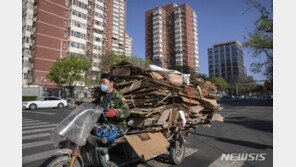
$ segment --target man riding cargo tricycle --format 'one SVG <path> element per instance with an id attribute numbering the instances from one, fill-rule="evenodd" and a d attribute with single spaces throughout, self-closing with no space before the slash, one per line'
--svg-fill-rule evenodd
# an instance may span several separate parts
<path id="1" fill-rule="evenodd" d="M 216 101 L 217 97 L 215 93 L 217 87 L 210 82 L 187 74 L 183 74 L 177 71 L 165 69 L 151 65 L 146 69 L 134 65 L 124 61 L 112 66 L 110 70 L 110 74 L 102 74 L 99 89 L 96 94 L 96 100 L 91 103 L 83 103 L 71 112 L 51 133 L 51 138 L 55 146 L 59 145 L 61 149 L 58 155 L 56 155 L 48 165 L 48 167 L 67 166 L 75 167 L 86 166 L 131 166 L 131 164 L 140 161 L 146 161 L 164 154 L 168 153 L 172 163 L 176 164 L 180 164 L 184 158 L 185 152 L 185 136 L 190 133 L 191 128 L 197 125 L 209 127 L 211 122 L 215 120 L 223 122 L 223 117 L 215 112 L 223 109 Z"/>
<path id="2" fill-rule="evenodd" d="M 72 111 L 51 133 L 51 138 L 55 146 L 60 146 L 61 150 L 51 161 L 47 167 L 72 166 L 70 167 L 91 166 L 127 166 L 138 161 L 142 160 L 146 161 L 160 155 L 168 152 L 168 147 L 172 162 L 176 164 L 181 163 L 185 155 L 184 134 L 182 135 L 179 127 L 163 131 L 129 131 L 134 121 L 127 119 L 130 114 L 130 110 L 123 97 L 113 88 L 114 78 L 108 74 L 102 74 L 100 84 L 100 89 L 98 97 L 91 103 L 83 103 Z"/>
<path id="3" fill-rule="evenodd" d="M 140 160 L 148 160 L 166 152 L 169 146 L 170 155 L 173 163 L 177 164 L 181 163 L 184 157 L 185 151 L 183 136 L 179 133 L 174 133 L 164 136 L 161 132 L 153 133 L 146 132 L 138 133 L 129 133 L 128 129 L 122 128 L 112 124 L 104 117 L 103 108 L 91 103 L 83 103 L 69 114 L 51 133 L 51 137 L 55 146 L 60 146 L 61 150 L 48 165 L 48 167 L 71 166 L 77 167 L 88 166 L 125 166 Z M 97 123 L 97 120 L 101 117 L 106 121 L 103 123 Z"/>

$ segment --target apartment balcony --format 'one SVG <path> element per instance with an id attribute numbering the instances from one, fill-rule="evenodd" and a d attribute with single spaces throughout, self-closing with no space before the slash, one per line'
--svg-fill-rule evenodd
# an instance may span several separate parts
<path id="1" fill-rule="evenodd" d="M 183 61 L 182 60 L 178 60 L 178 62 L 176 59 L 176 65 L 178 66 L 182 66 L 183 65 Z"/>
<path id="2" fill-rule="evenodd" d="M 153 47 L 153 51 L 156 52 L 162 52 L 163 50 L 164 49 L 160 46 L 155 46 L 157 47 Z"/>
<path id="3" fill-rule="evenodd" d="M 180 53 L 175 55 L 177 61 L 178 60 L 182 60 L 183 56 L 184 55 Z"/>
<path id="4" fill-rule="evenodd" d="M 153 11 L 153 15 L 158 14 L 158 13 L 161 14 L 161 10 L 162 9 L 158 8 Z"/>
<path id="5" fill-rule="evenodd" d="M 28 54 L 23 52 L 23 56 L 29 58 L 27 59 L 31 59 L 32 58 L 31 54 Z"/>
<path id="6" fill-rule="evenodd" d="M 152 19 L 152 26 L 155 24 L 159 23 L 160 25 L 162 23 L 162 19 L 157 19 L 159 20 L 154 19 L 153 21 Z"/>
<path id="7" fill-rule="evenodd" d="M 174 14 L 178 14 L 182 12 L 181 10 L 177 10 L 177 12 L 175 9 Z"/>
<path id="8" fill-rule="evenodd" d="M 153 59 L 154 61 L 158 60 L 162 60 L 163 59 L 163 55 L 161 54 L 153 54 Z"/>

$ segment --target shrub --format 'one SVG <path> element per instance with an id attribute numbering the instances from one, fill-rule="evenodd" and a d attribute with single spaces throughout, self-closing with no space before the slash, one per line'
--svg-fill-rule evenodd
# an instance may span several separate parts
<path id="1" fill-rule="evenodd" d="M 37 96 L 22 96 L 22 100 L 23 102 L 26 101 L 30 101 L 38 99 L 37 98 Z"/>

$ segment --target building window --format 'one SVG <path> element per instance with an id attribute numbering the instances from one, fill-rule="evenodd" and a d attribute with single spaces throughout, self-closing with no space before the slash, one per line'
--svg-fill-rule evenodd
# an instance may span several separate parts
<path id="1" fill-rule="evenodd" d="M 85 39 L 85 37 L 86 35 L 82 33 L 75 31 L 71 30 L 71 36 L 73 36 L 79 38 Z"/>
<path id="2" fill-rule="evenodd" d="M 67 22 L 68 21 L 64 20 L 64 26 L 67 27 Z"/>
<path id="3" fill-rule="evenodd" d="M 32 29 L 32 27 L 27 25 L 27 31 L 31 31 Z"/>
<path id="4" fill-rule="evenodd" d="M 68 6 L 68 0 L 65 0 L 65 5 Z"/>
<path id="5" fill-rule="evenodd" d="M 23 67 L 28 67 L 29 62 L 25 60 L 23 60 Z"/>
<path id="6" fill-rule="evenodd" d="M 103 18 L 103 15 L 97 12 L 94 12 L 94 14 L 96 17 Z"/>
<path id="7" fill-rule="evenodd" d="M 79 22 L 80 21 L 71 20 L 71 24 L 77 27 L 85 29 L 86 28 L 86 24 Z"/>
<path id="8" fill-rule="evenodd" d="M 73 0 L 72 3 L 74 5 L 79 7 L 83 9 L 87 9 L 87 5 L 83 3 L 78 1 L 79 0 Z"/>
<path id="9" fill-rule="evenodd" d="M 27 74 L 28 73 L 23 73 L 23 79 L 28 79 Z"/>
<path id="10" fill-rule="evenodd" d="M 29 2 L 28 3 L 28 7 L 29 9 L 33 9 L 33 3 Z"/>
<path id="11" fill-rule="evenodd" d="M 76 48 L 80 49 L 79 48 L 85 49 L 85 44 L 82 44 L 71 41 L 70 46 Z"/>
<path id="12" fill-rule="evenodd" d="M 67 42 L 63 41 L 63 48 L 66 48 L 66 43 Z"/>
<path id="13" fill-rule="evenodd" d="M 72 10 L 72 15 L 74 15 L 81 18 L 86 19 L 87 15 L 86 17 L 86 14 L 79 12 L 75 10 Z"/>
<path id="14" fill-rule="evenodd" d="M 66 37 L 66 31 L 64 31 L 63 37 Z"/>
<path id="15" fill-rule="evenodd" d="M 28 20 L 32 20 L 33 19 L 33 15 L 28 13 L 26 16 L 26 17 Z"/>
<path id="16" fill-rule="evenodd" d="M 94 41 L 101 42 L 101 38 L 95 37 L 94 36 Z"/>
<path id="17" fill-rule="evenodd" d="M 67 10 L 65 10 L 65 16 L 67 16 Z"/>
<path id="18" fill-rule="evenodd" d="M 94 21 L 96 25 L 102 26 L 102 22 L 98 21 L 94 20 L 96 21 Z"/>

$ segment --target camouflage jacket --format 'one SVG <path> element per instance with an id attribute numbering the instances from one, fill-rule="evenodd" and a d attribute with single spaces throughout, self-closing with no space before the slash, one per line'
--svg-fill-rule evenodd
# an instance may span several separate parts
<path id="1" fill-rule="evenodd" d="M 112 94 L 111 97 L 110 101 L 109 101 L 107 109 L 116 109 L 117 113 L 114 120 L 112 117 L 112 122 L 116 121 L 114 122 L 122 121 L 127 118 L 130 114 L 130 110 L 128 106 L 125 101 L 125 98 L 119 94 L 119 92 L 114 89 Z M 104 97 L 101 93 L 94 102 L 96 104 L 99 106 L 101 106 Z"/>

